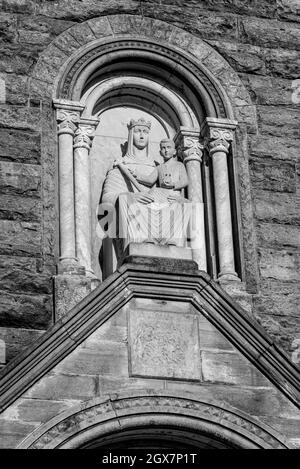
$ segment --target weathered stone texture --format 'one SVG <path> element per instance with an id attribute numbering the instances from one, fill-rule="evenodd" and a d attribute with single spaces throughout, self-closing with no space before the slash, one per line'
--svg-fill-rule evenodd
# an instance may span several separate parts
<path id="1" fill-rule="evenodd" d="M 295 163 L 293 162 L 280 161 L 265 157 L 263 160 L 252 158 L 250 162 L 250 168 L 252 179 L 253 189 L 262 189 L 277 192 L 296 192 L 296 170 Z"/>
<path id="2" fill-rule="evenodd" d="M 34 131 L 29 131 L 14 129 L 0 128 L 0 157 L 3 159 L 23 163 L 31 163 L 36 164 L 40 162 L 40 136 L 38 132 Z M 3 122 L 5 126 L 9 123 L 7 121 L 4 117 Z M 21 116 L 20 125 L 24 122 Z M 16 166 L 16 174 L 18 174 L 18 170 Z M 15 126 L 13 122 L 11 126 Z M 25 167 L 22 171 L 26 171 Z"/>
<path id="3" fill-rule="evenodd" d="M 33 344 L 44 332 L 43 330 L 32 329 L 22 328 L 14 328 L 0 327 L 0 339 L 4 341 L 5 345 L 5 351 L 6 363 L 13 359 L 13 358 L 19 354 L 20 350 L 23 350 Z"/>
<path id="4" fill-rule="evenodd" d="M 2 291 L 0 297 L 0 323 L 8 327 L 17 327 L 32 329 L 42 329 L 44 330 L 48 328 L 53 324 L 52 311 L 53 306 L 49 295 L 43 295 L 21 294 Z"/>
<path id="5" fill-rule="evenodd" d="M 0 106 L 0 190 L 2 197 L 0 204 L 0 254 L 22 258 L 39 259 L 39 271 L 30 273 L 27 283 L 17 267 L 15 273 L 7 266 L 8 278 L 3 285 L 6 292 L 11 290 L 14 278 L 19 292 L 27 296 L 30 283 L 30 295 L 50 295 L 49 275 L 43 269 L 54 272 L 55 258 L 58 254 L 57 216 L 56 157 L 52 109 L 44 101 L 50 102 L 52 93 L 51 80 L 56 78 L 60 66 L 65 63 L 71 51 L 75 52 L 83 44 L 108 34 L 129 33 L 141 36 L 146 23 L 150 19 L 147 32 L 158 41 L 172 39 L 178 47 L 185 47 L 213 69 L 222 84 L 230 81 L 229 93 L 240 102 L 235 117 L 251 124 L 249 143 L 251 178 L 251 188 L 240 196 L 243 203 L 252 192 L 262 288 L 262 302 L 270 293 L 264 281 L 270 279 L 287 283 L 298 281 L 296 251 L 299 246 L 299 176 L 295 165 L 299 160 L 300 135 L 299 130 L 300 106 L 292 101 L 292 81 L 300 77 L 300 47 L 299 6 L 297 0 L 232 1 L 216 0 L 148 0 L 104 1 L 88 0 L 83 3 L 79 0 L 45 1 L 6 0 L 1 2 L 0 23 L 0 78 L 6 82 L 6 103 Z M 199 39 L 204 39 L 216 50 L 240 76 L 251 98 L 237 89 L 232 80 L 230 69 L 219 63 L 214 63 L 208 47 L 203 45 L 199 48 Z M 50 46 L 48 56 L 34 69 L 37 59 Z M 175 26 L 195 35 L 193 40 L 187 39 Z M 84 287 L 75 302 L 89 291 Z M 11 299 L 5 312 L 10 311 L 14 315 Z M 265 305 L 265 314 L 272 314 L 272 308 Z M 64 301 L 72 306 L 75 300 L 70 297 Z M 119 17 L 122 12 L 133 16 L 124 18 Z M 250 221 L 243 218 L 243 229 Z M 258 115 L 258 127 L 252 125 Z M 167 26 L 162 27 L 161 21 L 167 21 Z M 245 259 L 253 255 L 245 252 Z M 248 181 L 240 180 L 241 187 Z M 254 310 L 260 302 L 256 299 Z M 37 291 L 33 294 L 35 282 Z"/>

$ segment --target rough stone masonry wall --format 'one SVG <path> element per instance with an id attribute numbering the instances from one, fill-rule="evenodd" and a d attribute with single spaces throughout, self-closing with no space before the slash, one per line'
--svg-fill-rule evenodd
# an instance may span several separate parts
<path id="1" fill-rule="evenodd" d="M 55 144 L 45 131 L 41 131 L 43 121 L 47 122 L 50 136 L 53 124 L 50 103 L 40 101 L 33 95 L 28 95 L 28 79 L 39 55 L 56 36 L 73 25 L 94 17 L 124 12 L 158 18 L 187 30 L 205 40 L 221 54 L 238 73 L 250 92 L 258 114 L 258 134 L 249 138 L 252 189 L 257 233 L 260 275 L 260 292 L 253 298 L 254 315 L 290 354 L 300 338 L 299 285 L 299 245 L 300 241 L 299 214 L 299 153 L 300 141 L 299 128 L 300 106 L 296 99 L 292 100 L 292 84 L 300 75 L 300 8 L 298 0 L 166 0 L 161 1 L 79 0 L 2 0 L 0 4 L 0 77 L 5 82 L 6 97 L 0 82 L 0 307 L 0 338 L 6 341 L 8 360 L 52 324 L 52 276 L 55 271 L 57 247 L 56 166 L 52 161 L 51 171 L 44 174 L 43 163 L 49 156 L 48 147 Z"/>

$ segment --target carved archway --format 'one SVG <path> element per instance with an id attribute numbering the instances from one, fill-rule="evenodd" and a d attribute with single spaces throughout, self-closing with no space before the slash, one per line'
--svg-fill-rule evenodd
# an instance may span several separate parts
<path id="1" fill-rule="evenodd" d="M 200 401 L 193 395 L 186 396 L 169 393 L 162 393 L 148 390 L 115 395 L 111 395 L 86 402 L 84 406 L 79 406 L 62 413 L 37 429 L 19 445 L 18 449 L 56 449 L 95 448 L 125 446 L 130 438 L 130 443 L 143 434 L 146 442 L 148 437 L 161 438 L 163 434 L 168 442 L 177 442 L 183 446 L 201 449 L 209 447 L 215 449 L 225 448 L 256 449 L 282 449 L 288 447 L 281 436 L 272 429 L 246 414 L 226 406 L 221 407 L 214 401 Z"/>
<path id="2" fill-rule="evenodd" d="M 72 27 L 57 38 L 41 56 L 36 66 L 31 79 L 31 87 L 42 95 L 60 100 L 59 111 L 68 109 L 68 103 L 72 102 L 73 109 L 77 114 L 68 126 L 76 130 L 79 116 L 84 113 L 82 98 L 99 78 L 99 70 L 106 71 L 113 67 L 114 72 L 129 60 L 145 64 L 149 60 L 163 71 L 163 79 L 167 76 L 171 83 L 175 76 L 180 78 L 185 85 L 185 95 L 191 102 L 196 94 L 201 107 L 196 106 L 195 113 L 199 116 L 202 108 L 210 118 L 203 127 L 203 133 L 213 142 L 218 140 L 224 142 L 223 150 L 228 151 L 236 124 L 231 122 L 233 118 L 237 120 L 236 138 L 232 145 L 229 170 L 231 182 L 229 187 L 233 222 L 234 267 L 238 272 L 239 276 L 253 288 L 257 280 L 257 268 L 249 178 L 247 147 L 247 132 L 253 132 L 256 128 L 255 110 L 248 93 L 237 74 L 213 48 L 198 38 L 180 29 L 158 20 L 130 15 L 117 15 L 97 18 Z M 212 213 L 206 213 L 206 227 L 210 224 L 206 238 L 208 246 L 208 268 L 210 273 L 216 272 L 215 260 L 216 254 Z M 192 127 L 193 133 L 178 132 L 177 140 L 194 158 L 198 150 L 193 143 L 199 138 L 199 129 Z M 97 124 L 88 119 L 82 123 L 75 145 L 79 148 L 88 147 L 91 135 L 86 130 L 88 126 Z M 198 173 L 195 179 L 196 190 L 194 194 L 200 191 L 199 182 L 200 177 Z M 74 256 L 76 251 L 74 234 L 72 251 Z M 226 273 L 220 268 L 216 275 Z M 224 163 L 222 168 L 216 169 L 222 174 L 224 167 Z M 46 78 L 44 70 L 51 71 Z M 64 107 L 63 100 L 69 101 Z M 209 194 L 204 196 L 209 200 Z M 220 210 L 220 217 L 224 211 Z"/>

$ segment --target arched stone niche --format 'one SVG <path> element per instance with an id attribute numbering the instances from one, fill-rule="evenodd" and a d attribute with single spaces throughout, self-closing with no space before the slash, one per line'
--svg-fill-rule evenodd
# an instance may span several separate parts
<path id="1" fill-rule="evenodd" d="M 198 220 L 199 238 L 192 248 L 200 269 L 206 270 L 215 278 L 240 278 L 252 286 L 256 284 L 257 270 L 247 155 L 247 132 L 255 132 L 256 126 L 255 112 L 248 94 L 238 76 L 215 50 L 195 36 L 161 21 L 129 15 L 118 15 L 93 19 L 73 27 L 58 37 L 42 55 L 34 71 L 31 86 L 43 94 L 52 94 L 58 122 L 60 209 L 60 243 L 61 265 L 66 261 L 67 269 L 75 266 L 77 258 L 87 273 L 100 277 L 101 273 L 95 268 L 97 245 L 95 241 L 95 214 L 91 202 L 91 163 L 96 146 L 92 147 L 101 134 L 101 117 L 104 121 L 111 110 L 120 107 L 148 112 L 176 142 L 184 160 L 190 177 L 189 198 L 198 201 L 203 208 Z M 51 78 L 43 85 L 44 71 L 51 65 Z M 101 191 L 101 177 L 97 191 Z M 96 177 L 92 166 L 92 179 Z M 74 144 L 74 167 L 72 161 Z"/>
<path id="2" fill-rule="evenodd" d="M 184 448 L 201 449 L 282 449 L 288 448 L 282 436 L 266 425 L 248 415 L 223 404 L 221 408 L 215 401 L 200 401 L 196 396 L 165 393 L 161 393 L 150 390 L 140 390 L 105 396 L 87 402 L 82 406 L 75 407 L 58 415 L 41 426 L 27 437 L 17 448 L 22 449 L 100 449 L 104 444 L 105 450 L 120 448 L 129 440 L 131 447 L 138 438 L 143 438 L 145 446 L 150 436 L 152 448 L 154 440 L 165 438 L 167 443 L 180 445 Z"/>

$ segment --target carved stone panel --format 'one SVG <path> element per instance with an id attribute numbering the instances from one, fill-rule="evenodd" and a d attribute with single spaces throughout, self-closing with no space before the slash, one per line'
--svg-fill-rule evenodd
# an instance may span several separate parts
<path id="1" fill-rule="evenodd" d="M 177 379 L 186 380 L 201 380 L 201 375 L 200 358 L 197 317 L 189 314 L 179 314 L 167 312 L 155 312 L 136 310 L 132 310 L 129 316 L 129 328 L 130 372 L 131 376 L 136 376 Z"/>

